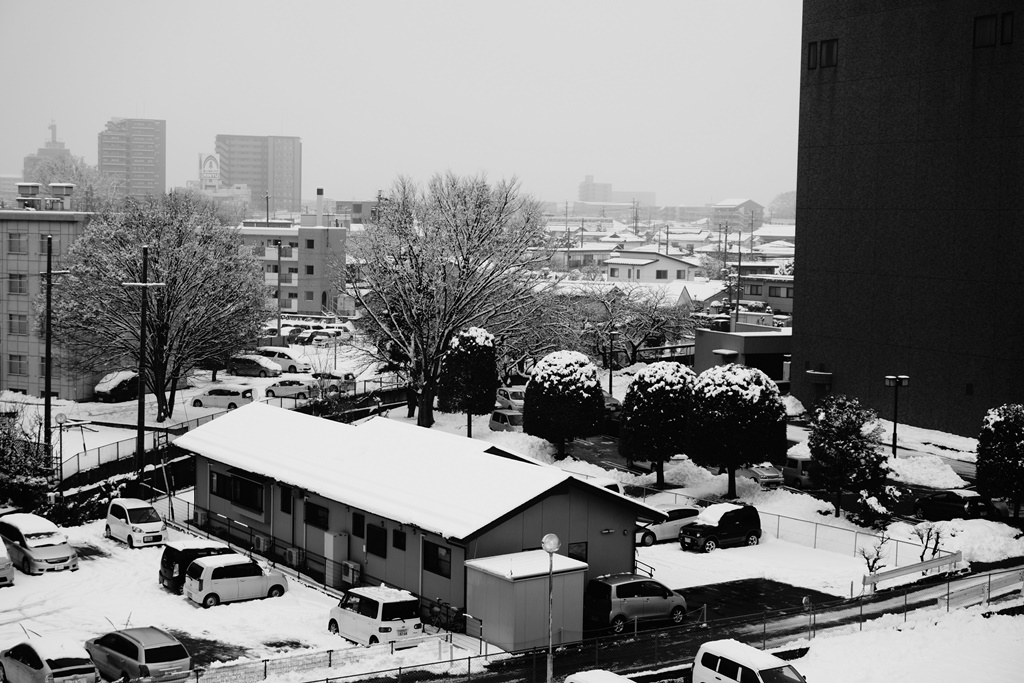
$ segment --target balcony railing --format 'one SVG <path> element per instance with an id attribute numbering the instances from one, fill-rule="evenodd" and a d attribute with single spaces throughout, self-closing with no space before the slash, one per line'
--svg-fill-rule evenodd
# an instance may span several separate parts
<path id="1" fill-rule="evenodd" d="M 279 247 L 270 246 L 256 246 L 253 251 L 257 256 L 265 260 L 270 260 L 277 261 Z M 289 246 L 280 247 L 280 256 L 282 260 L 298 260 L 298 250 Z"/>

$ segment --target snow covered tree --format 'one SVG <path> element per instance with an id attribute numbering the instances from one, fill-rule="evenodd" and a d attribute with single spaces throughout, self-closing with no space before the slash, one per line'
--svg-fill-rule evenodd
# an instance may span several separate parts
<path id="1" fill-rule="evenodd" d="M 796 208 L 796 189 L 778 194 L 769 204 L 769 209 L 771 220 L 782 219 L 794 219 Z"/>
<path id="2" fill-rule="evenodd" d="M 867 489 L 874 492 L 887 475 L 887 457 L 880 447 L 882 430 L 875 411 L 861 404 L 857 399 L 839 395 L 829 395 L 808 413 L 810 428 L 808 447 L 815 464 L 811 471 L 814 484 L 834 496 L 836 517 L 840 515 L 843 491 Z"/>
<path id="3" fill-rule="evenodd" d="M 524 432 L 553 442 L 557 445 L 559 458 L 564 457 L 566 441 L 593 433 L 603 418 L 604 402 L 596 366 L 582 353 L 571 351 L 556 351 L 546 356 L 535 365 L 530 381 L 526 387 L 523 424 Z"/>
<path id="4" fill-rule="evenodd" d="M 979 490 L 989 497 L 1005 497 L 1014 504 L 1013 517 L 1019 516 L 1021 503 L 1024 499 L 1024 404 L 1006 404 L 987 412 L 978 438 L 977 461 L 977 478 Z"/>
<path id="5" fill-rule="evenodd" d="M 488 415 L 495 406 L 495 391 L 498 384 L 494 336 L 482 328 L 472 327 L 455 335 L 451 340 L 449 353 L 443 358 L 438 391 L 438 408 L 444 412 L 464 412 L 467 417 L 467 437 L 472 437 L 472 415 Z"/>
<path id="6" fill-rule="evenodd" d="M 201 196 L 185 191 L 139 201 L 129 198 L 115 210 L 98 215 L 70 247 L 62 265 L 71 272 L 55 280 L 52 300 L 53 340 L 64 349 L 59 364 L 77 373 L 94 373 L 138 366 L 142 295 L 147 296 L 147 340 L 145 382 L 147 390 L 156 394 L 159 421 L 173 414 L 176 381 L 202 362 L 213 361 L 252 344 L 270 313 L 262 268 L 251 248 L 243 246 L 238 230 L 218 223 L 213 204 Z M 125 287 L 124 282 L 141 282 L 142 245 L 149 245 L 148 282 L 164 283 L 158 288 Z M 36 304 L 38 323 L 45 314 L 44 293 Z"/>
<path id="7" fill-rule="evenodd" d="M 664 465 L 672 456 L 686 451 L 690 433 L 694 429 L 693 388 L 697 377 L 689 367 L 676 362 L 658 362 L 647 366 L 635 376 L 627 391 L 623 405 L 620 433 L 619 452 L 629 461 L 635 459 L 652 461 L 656 466 L 658 486 L 664 484 Z"/>
<path id="8" fill-rule="evenodd" d="M 694 396 L 698 427 L 689 455 L 698 464 L 724 468 L 728 474 L 728 498 L 736 498 L 735 470 L 760 460 L 772 451 L 771 442 L 785 417 L 785 410 L 776 384 L 760 370 L 737 364 L 729 364 L 721 366 L 714 366 L 699 374 L 694 385 Z"/>
<path id="9" fill-rule="evenodd" d="M 489 184 L 484 177 L 463 178 L 450 173 L 433 177 L 424 192 L 408 179 L 400 178 L 378 204 L 376 218 L 351 245 L 353 256 L 359 260 L 360 285 L 349 290 L 365 310 L 365 330 L 375 346 L 363 350 L 388 363 L 404 357 L 402 370 L 418 395 L 418 425 L 429 427 L 433 422 L 433 406 L 442 361 L 454 333 L 472 326 L 486 327 L 496 338 L 504 337 L 506 328 L 523 320 L 530 320 L 540 304 L 538 293 L 546 287 L 528 274 L 548 257 L 546 252 L 532 249 L 545 238 L 539 203 L 520 194 L 517 180 Z"/>
<path id="10" fill-rule="evenodd" d="M 42 503 L 49 485 L 47 477 L 52 473 L 52 465 L 42 444 L 24 424 L 24 415 L 20 405 L 14 404 L 0 407 L 0 505 L 7 503 L 26 510 L 33 510 Z M 37 417 L 37 425 L 31 429 L 39 429 L 41 438 L 42 420 Z"/>
<path id="11" fill-rule="evenodd" d="M 27 181 L 41 183 L 45 187 L 52 183 L 74 183 L 75 187 L 72 197 L 72 208 L 83 211 L 102 211 L 114 204 L 124 181 L 109 175 L 101 173 L 97 168 L 86 163 L 83 158 L 70 156 L 50 157 L 45 159 L 35 167 Z"/>

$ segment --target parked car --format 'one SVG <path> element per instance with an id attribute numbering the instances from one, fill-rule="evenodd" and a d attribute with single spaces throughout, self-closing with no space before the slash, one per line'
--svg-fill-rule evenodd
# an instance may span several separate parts
<path id="1" fill-rule="evenodd" d="M 644 526 L 640 525 L 636 526 L 636 543 L 640 545 L 649 546 L 657 542 L 678 539 L 679 529 L 683 526 L 694 522 L 701 509 L 691 505 L 664 504 L 655 506 L 668 515 L 668 520 Z"/>
<path id="2" fill-rule="evenodd" d="M 257 349 L 258 354 L 267 358 L 277 364 L 282 372 L 310 372 L 312 369 L 309 359 L 287 347 L 266 346 L 262 346 Z"/>
<path id="3" fill-rule="evenodd" d="M 163 544 L 166 537 L 167 527 L 155 508 L 148 501 L 132 498 L 114 498 L 108 505 L 104 536 L 125 542 L 131 548 Z"/>
<path id="4" fill-rule="evenodd" d="M 632 679 L 627 677 L 607 670 L 593 669 L 590 669 L 569 675 L 564 679 L 564 683 L 633 683 Z"/>
<path id="5" fill-rule="evenodd" d="M 94 394 L 97 401 L 106 402 L 122 402 L 137 399 L 138 395 L 138 372 L 133 370 L 121 370 L 106 374 L 95 386 Z"/>
<path id="6" fill-rule="evenodd" d="M 762 488 L 773 488 L 782 485 L 784 482 L 783 472 L 768 462 L 758 464 L 736 469 L 735 473 L 737 477 L 744 477 L 752 479 L 758 483 Z"/>
<path id="7" fill-rule="evenodd" d="M 525 398 L 525 385 L 519 386 L 502 387 L 498 388 L 496 395 L 496 406 L 500 408 L 505 408 L 519 411 L 523 410 Z"/>
<path id="8" fill-rule="evenodd" d="M 489 422 L 489 428 L 493 431 L 500 431 L 523 432 L 523 414 L 519 411 L 507 409 L 500 409 L 492 412 Z"/>
<path id="9" fill-rule="evenodd" d="M 201 605 L 205 608 L 212 607 L 224 602 L 282 596 L 287 591 L 287 579 L 281 572 L 264 567 L 251 558 L 235 553 L 202 557 L 195 560 L 187 568 L 184 586 L 184 593 L 188 599 Z"/>
<path id="10" fill-rule="evenodd" d="M 315 381 L 318 388 L 322 393 L 331 394 L 341 391 L 346 392 L 355 390 L 355 375 L 351 372 L 345 372 L 334 370 L 326 370 L 312 373 L 312 377 Z"/>
<path id="11" fill-rule="evenodd" d="M 692 683 L 721 683 L 725 681 L 738 681 L 742 683 L 805 683 L 804 677 L 788 662 L 770 653 L 732 639 L 726 639 L 703 643 L 693 661 L 692 676 Z"/>
<path id="12" fill-rule="evenodd" d="M 273 377 L 280 376 L 282 372 L 278 364 L 263 356 L 251 354 L 232 356 L 227 362 L 226 367 L 226 373 L 242 376 L 263 377 Z"/>
<path id="13" fill-rule="evenodd" d="M 373 645 L 379 643 L 397 643 L 422 635 L 422 624 L 418 614 L 419 600 L 407 591 L 384 586 L 349 588 L 337 605 L 331 609 L 328 626 L 330 632 L 362 645 Z"/>
<path id="14" fill-rule="evenodd" d="M 101 676 L 111 681 L 122 679 L 126 681 L 144 678 L 155 683 L 168 683 L 187 680 L 192 674 L 192 659 L 184 645 L 171 634 L 157 627 L 149 626 L 113 631 L 85 642 L 85 648 Z"/>
<path id="15" fill-rule="evenodd" d="M 14 584 L 14 575 L 13 564 L 8 553 L 5 543 L 0 542 L 0 587 L 5 586 L 10 586 Z"/>
<path id="16" fill-rule="evenodd" d="M 98 673 L 88 653 L 81 643 L 53 636 L 32 637 L 32 638 L 0 652 L 0 680 L 4 683 L 97 683 Z"/>
<path id="17" fill-rule="evenodd" d="M 758 544 L 762 533 L 759 514 L 755 507 L 748 505 L 739 505 L 731 503 L 718 503 L 709 506 L 701 511 L 693 522 L 679 528 L 679 541 L 683 550 L 710 552 L 720 547 L 746 545 L 752 546 Z"/>
<path id="18" fill-rule="evenodd" d="M 309 382 L 301 380 L 289 379 L 282 379 L 268 385 L 264 391 L 265 396 L 269 398 L 278 397 L 292 397 L 299 400 L 303 400 L 314 394 L 314 386 Z"/>
<path id="19" fill-rule="evenodd" d="M 808 454 L 787 454 L 786 463 L 782 469 L 783 480 L 785 484 L 794 488 L 801 489 L 812 487 L 812 470 L 814 462 L 813 457 Z"/>
<path id="20" fill-rule="evenodd" d="M 314 333 L 312 341 L 313 346 L 319 348 L 325 348 L 339 345 L 351 339 L 351 335 L 333 330 L 325 330 Z"/>
<path id="21" fill-rule="evenodd" d="M 31 513 L 12 513 L 0 517 L 0 533 L 11 561 L 26 574 L 42 574 L 48 572 L 68 570 L 78 571 L 78 557 L 76 551 L 69 545 L 67 537 L 56 525 L 44 518 Z"/>
<path id="22" fill-rule="evenodd" d="M 166 542 L 162 553 L 158 575 L 158 580 L 161 585 L 175 593 L 182 594 L 185 580 L 185 572 L 192 562 L 199 558 L 214 555 L 230 554 L 234 552 L 230 547 L 220 542 L 199 538 L 187 537 Z"/>
<path id="23" fill-rule="evenodd" d="M 585 479 L 588 483 L 617 493 L 621 495 L 625 495 L 625 488 L 621 482 L 610 478 L 598 477 L 594 477 Z"/>
<path id="24" fill-rule="evenodd" d="M 617 417 L 621 412 L 622 406 L 622 402 L 607 391 L 602 391 L 603 396 L 604 408 L 606 417 Z"/>
<path id="25" fill-rule="evenodd" d="M 922 519 L 933 521 L 937 521 L 957 519 L 973 519 L 977 518 L 998 519 L 1003 516 L 999 509 L 989 499 L 982 496 L 976 491 L 968 489 L 952 489 L 927 493 L 918 497 L 915 503 L 915 516 Z"/>
<path id="26" fill-rule="evenodd" d="M 687 607 L 685 599 L 682 594 L 649 577 L 635 574 L 614 574 L 596 577 L 588 582 L 584 595 L 584 625 L 593 628 L 608 628 L 615 633 L 622 633 L 628 629 L 630 622 L 665 619 L 679 625 L 685 620 Z"/>
<path id="27" fill-rule="evenodd" d="M 253 391 L 252 386 L 225 384 L 210 387 L 200 394 L 193 398 L 192 407 L 219 407 L 231 410 L 253 401 Z"/>

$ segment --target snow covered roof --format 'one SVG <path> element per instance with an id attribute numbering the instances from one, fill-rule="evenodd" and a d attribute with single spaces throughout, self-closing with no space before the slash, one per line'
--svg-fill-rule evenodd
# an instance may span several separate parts
<path id="1" fill-rule="evenodd" d="M 708 281 L 686 281 L 685 288 L 692 301 L 704 301 L 721 293 L 726 290 L 727 285 L 724 281 L 716 280 Z"/>
<path id="2" fill-rule="evenodd" d="M 600 238 L 600 241 L 607 242 L 644 242 L 645 238 L 626 231 L 620 231 L 618 232 L 614 232 L 605 237 Z"/>
<path id="3" fill-rule="evenodd" d="M 549 562 L 554 574 L 578 571 L 585 571 L 588 567 L 587 563 L 556 553 L 550 556 L 544 549 L 536 549 L 517 553 L 506 554 L 465 561 L 466 566 L 498 577 L 514 580 L 547 575 L 549 570 Z"/>
<path id="4" fill-rule="evenodd" d="M 747 198 L 727 198 L 716 203 L 712 206 L 717 207 L 725 208 L 732 207 L 736 207 L 749 202 L 760 205 Z"/>
<path id="5" fill-rule="evenodd" d="M 731 503 L 717 503 L 709 506 L 701 511 L 696 518 L 696 523 L 712 526 L 717 526 L 723 514 L 730 511 L 740 509 L 741 506 Z"/>
<path id="6" fill-rule="evenodd" d="M 110 391 L 122 381 L 137 376 L 137 372 L 133 370 L 122 370 L 109 373 L 102 378 L 95 386 L 94 390 L 98 392 Z"/>
<path id="7" fill-rule="evenodd" d="M 523 506 L 570 479 L 570 475 L 559 468 L 542 466 L 486 453 L 492 444 L 376 417 L 359 427 L 343 424 L 260 403 L 250 403 L 177 438 L 175 445 L 227 465 L 262 475 L 384 517 L 453 538 L 464 539 L 503 516 Z"/>
<path id="8" fill-rule="evenodd" d="M 603 261 L 603 264 L 637 266 L 648 265 L 657 262 L 657 259 L 626 258 L 620 257 L 613 257 Z"/>
<path id="9" fill-rule="evenodd" d="M 40 516 L 30 513 L 11 513 L 13 514 L 4 515 L 3 520 L 16 526 L 24 535 L 39 534 L 59 533 L 58 527 L 52 522 Z"/>
<path id="10" fill-rule="evenodd" d="M 42 659 L 49 661 L 64 659 L 82 659 L 89 660 L 89 655 L 81 643 L 55 636 L 43 636 L 41 637 L 32 637 L 28 642 Z"/>
<path id="11" fill-rule="evenodd" d="M 713 653 L 724 656 L 736 662 L 740 662 L 760 670 L 785 666 L 787 662 L 768 652 L 740 642 L 734 639 L 724 639 L 705 643 L 702 647 L 710 649 Z"/>
<path id="12" fill-rule="evenodd" d="M 795 224 L 776 224 L 764 224 L 753 232 L 754 237 L 769 238 L 794 238 L 796 228 Z"/>

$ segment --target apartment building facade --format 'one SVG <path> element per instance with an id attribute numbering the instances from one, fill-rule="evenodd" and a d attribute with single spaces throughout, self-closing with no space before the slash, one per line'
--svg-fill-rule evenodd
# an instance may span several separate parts
<path id="1" fill-rule="evenodd" d="M 301 138 L 288 136 L 258 136 L 217 134 L 215 144 L 215 152 L 220 161 L 220 184 L 229 187 L 247 185 L 251 193 L 254 211 L 263 206 L 264 198 L 269 192 L 271 212 L 283 211 L 295 213 L 301 211 L 302 161 Z"/>
<path id="2" fill-rule="evenodd" d="M 112 118 L 98 135 L 98 167 L 100 172 L 119 179 L 119 195 L 141 199 L 149 195 L 160 196 L 166 191 L 166 120 L 123 118 Z"/>

